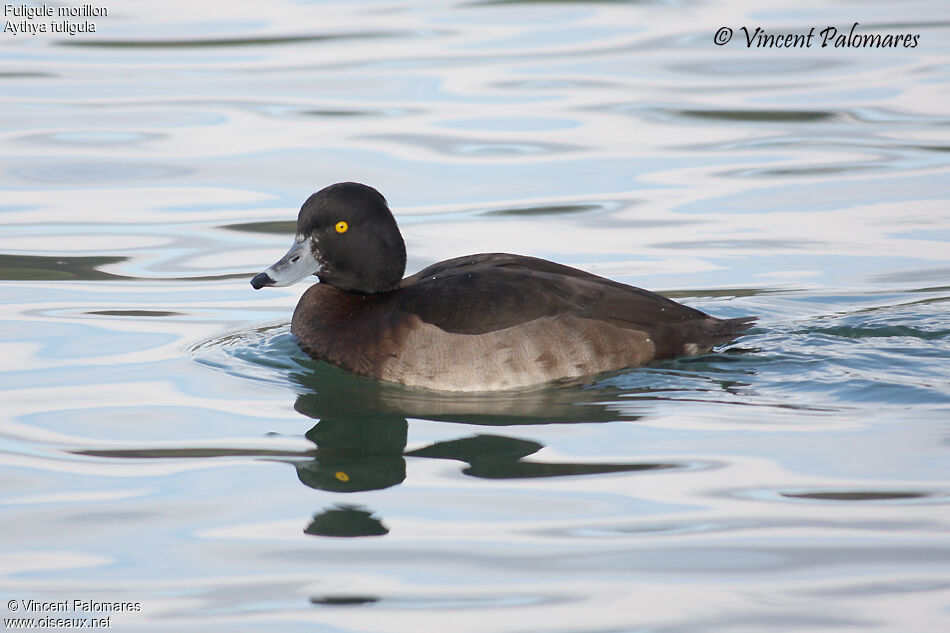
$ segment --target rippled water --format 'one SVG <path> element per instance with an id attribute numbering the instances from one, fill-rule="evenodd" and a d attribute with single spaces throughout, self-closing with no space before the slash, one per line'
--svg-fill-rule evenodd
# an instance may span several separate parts
<path id="1" fill-rule="evenodd" d="M 0 35 L 0 400 L 1 589 L 5 618 L 27 615 L 19 600 L 132 601 L 140 611 L 112 613 L 113 629 L 141 631 L 849 631 L 938 632 L 950 628 L 950 315 L 949 34 L 942 1 L 904 3 L 585 3 L 579 2 L 111 3 L 93 35 Z M 287 324 L 302 287 L 253 292 L 249 277 L 285 252 L 300 203 L 311 191 L 341 179 L 371 183 L 387 196 L 406 235 L 410 273 L 441 259 L 472 252 L 509 251 L 544 257 L 658 291 L 722 317 L 759 315 L 758 328 L 715 353 L 597 377 L 587 382 L 499 394 L 439 395 L 379 384 L 312 361 L 298 350 Z M 890 49 L 747 49 L 738 27 L 798 32 L 857 23 L 867 32 L 920 34 L 919 47 Z M 737 30 L 730 45 L 715 46 L 712 35 L 724 24 Z"/>

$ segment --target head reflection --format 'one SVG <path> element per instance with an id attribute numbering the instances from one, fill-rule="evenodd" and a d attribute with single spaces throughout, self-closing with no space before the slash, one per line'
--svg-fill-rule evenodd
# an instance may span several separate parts
<path id="1" fill-rule="evenodd" d="M 407 458 L 451 460 L 464 464 L 463 474 L 486 479 L 507 479 L 567 476 L 675 468 L 678 464 L 649 462 L 616 464 L 552 463 L 526 459 L 543 448 L 541 443 L 496 433 L 465 433 L 463 437 L 434 443 L 407 451 L 408 419 L 424 419 L 495 428 L 543 424 L 636 420 L 637 416 L 607 405 L 618 390 L 607 388 L 593 389 L 582 386 L 557 386 L 507 393 L 447 394 L 417 390 L 366 379 L 320 363 L 306 363 L 307 370 L 291 376 L 300 387 L 294 409 L 318 422 L 305 434 L 316 446 L 309 459 L 294 462 L 300 482 L 312 488 L 337 493 L 351 493 L 383 489 L 400 484 L 407 478 Z M 363 536 L 387 534 L 388 530 L 366 507 L 335 505 L 317 514 L 306 533 L 323 536 Z"/>

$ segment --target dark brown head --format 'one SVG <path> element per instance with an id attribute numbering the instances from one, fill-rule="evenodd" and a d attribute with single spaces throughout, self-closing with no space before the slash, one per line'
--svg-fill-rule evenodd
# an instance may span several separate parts
<path id="1" fill-rule="evenodd" d="M 252 279 L 251 284 L 256 290 L 266 286 L 284 286 L 292 284 L 312 274 L 316 274 L 321 282 L 344 290 L 368 294 L 391 290 L 397 286 L 405 272 L 406 254 L 404 242 L 384 197 L 372 187 L 357 183 L 348 182 L 331 185 L 311 195 L 299 212 L 294 246 L 275 264 Z"/>

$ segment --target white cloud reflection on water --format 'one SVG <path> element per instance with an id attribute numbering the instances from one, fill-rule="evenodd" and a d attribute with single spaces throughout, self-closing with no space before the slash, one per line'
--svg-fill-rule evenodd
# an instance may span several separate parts
<path id="1" fill-rule="evenodd" d="M 722 630 L 897 631 L 946 629 L 946 412 L 948 209 L 945 23 L 914 23 L 914 15 L 938 15 L 942 5 L 701 3 L 173 3 L 128 2 L 113 6 L 94 37 L 1 39 L 0 230 L 2 388 L 4 593 L 48 600 L 81 590 L 107 600 L 142 600 L 143 614 L 115 619 L 130 630 L 313 630 L 498 630 Z M 320 185 L 352 178 L 380 187 L 397 212 L 409 245 L 411 270 L 466 252 L 506 250 L 546 257 L 676 296 L 723 317 L 760 314 L 763 326 L 727 353 L 604 377 L 592 385 L 540 396 L 450 402 L 397 392 L 378 393 L 306 367 L 283 325 L 304 288 L 252 292 L 247 278 L 284 251 L 299 202 Z M 303 434 L 339 413 L 336 406 L 405 413 L 406 444 L 351 468 L 350 482 L 392 461 L 391 487 L 346 493 L 307 485 L 336 463 Z M 711 44 L 716 27 L 764 25 L 774 31 L 853 22 L 876 32 L 921 32 L 917 49 L 765 51 Z M 379 538 L 331 539 L 303 533 L 311 521 L 350 503 L 390 530 Z M 450 451 L 475 436 L 491 435 L 502 450 L 541 445 L 523 459 L 485 466 L 495 456 Z M 518 413 L 567 417 L 572 423 L 496 425 Z M 669 468 L 581 475 L 585 466 L 655 464 Z M 445 421 L 450 404 L 468 409 L 470 424 Z M 577 468 L 575 476 L 531 477 L 552 466 Z M 437 446 L 442 458 L 402 455 Z"/>

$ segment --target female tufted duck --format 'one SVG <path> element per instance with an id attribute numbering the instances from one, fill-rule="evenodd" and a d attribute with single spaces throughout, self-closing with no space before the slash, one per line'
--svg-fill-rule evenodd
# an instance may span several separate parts
<path id="1" fill-rule="evenodd" d="M 354 372 L 387 381 L 441 390 L 477 391 L 513 388 L 646 364 L 653 359 L 700 354 L 732 339 L 751 326 L 755 318 L 719 319 L 650 292 L 542 259 L 501 253 L 471 255 L 441 262 L 403 279 L 406 261 L 405 243 L 383 196 L 372 187 L 356 183 L 339 183 L 312 194 L 300 209 L 294 246 L 276 264 L 252 278 L 252 287 L 287 286 L 315 273 L 320 280 L 303 294 L 293 314 L 291 329 L 309 355 Z"/>

